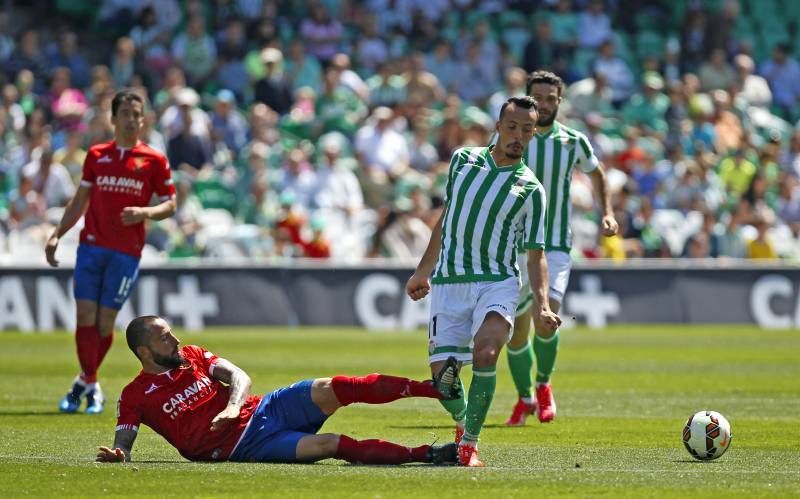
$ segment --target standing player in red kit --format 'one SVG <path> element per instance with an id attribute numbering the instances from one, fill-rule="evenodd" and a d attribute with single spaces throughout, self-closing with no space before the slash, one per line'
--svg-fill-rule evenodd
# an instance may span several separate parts
<path id="1" fill-rule="evenodd" d="M 145 316 L 133 319 L 126 331 L 127 344 L 142 364 L 142 372 L 122 390 L 118 404 L 118 416 L 113 447 L 99 447 L 97 462 L 130 462 L 132 447 L 140 425 L 145 424 L 163 437 L 187 459 L 201 461 L 278 462 L 312 462 L 327 458 L 335 458 L 362 464 L 400 464 L 414 462 L 441 464 L 457 464 L 457 446 L 453 442 L 440 446 L 408 447 L 377 439 L 357 440 L 344 435 L 317 433 L 328 418 L 341 407 L 354 403 L 384 404 L 404 397 L 453 398 L 459 396 L 455 382 L 445 383 L 442 376 L 436 381 L 415 381 L 406 378 L 377 374 L 360 377 L 338 376 L 305 380 L 273 391 L 262 397 L 249 395 L 251 380 L 245 372 L 229 361 L 197 346 L 179 347 L 179 342 L 164 319 L 156 316 Z M 445 373 L 450 380 L 457 379 L 457 371 Z M 454 363 L 449 369 L 457 369 Z"/>
<path id="2" fill-rule="evenodd" d="M 87 400 L 86 414 L 97 414 L 103 411 L 104 398 L 97 379 L 97 371 L 112 343 L 116 316 L 132 290 L 137 278 L 139 261 L 144 243 L 144 220 L 163 220 L 176 212 L 175 191 L 166 157 L 139 140 L 144 114 L 144 100 L 139 94 L 123 90 L 113 97 L 111 122 L 114 126 L 114 140 L 90 148 L 84 163 L 80 187 L 65 209 L 62 219 L 47 243 L 45 250 L 47 261 L 52 266 L 59 265 L 55 255 L 60 238 L 85 214 L 85 224 L 81 233 L 74 275 L 74 291 L 77 313 L 76 344 L 81 371 L 59 406 L 61 412 L 74 413 L 80 408 L 83 395 Z M 153 195 L 157 196 L 159 205 L 149 206 Z"/>

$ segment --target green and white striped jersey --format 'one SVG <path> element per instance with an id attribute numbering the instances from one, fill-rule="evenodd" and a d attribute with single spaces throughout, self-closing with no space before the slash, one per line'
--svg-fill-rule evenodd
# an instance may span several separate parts
<path id="1" fill-rule="evenodd" d="M 491 147 L 467 147 L 459 149 L 453 154 L 449 169 L 442 229 L 442 245 L 432 280 L 434 284 L 488 281 L 499 281 L 519 274 L 516 257 L 518 245 L 524 248 L 544 248 L 546 195 L 543 187 L 523 161 L 513 165 L 498 167 L 490 155 Z"/>
<path id="2" fill-rule="evenodd" d="M 529 144 L 527 151 L 527 163 L 545 188 L 548 202 L 546 210 L 547 218 L 545 240 L 545 249 L 569 252 L 572 244 L 572 235 L 570 225 L 571 210 L 570 189 L 573 167 L 577 165 L 581 170 L 588 173 L 596 169 L 600 163 L 585 135 L 556 121 L 550 131 L 543 135 L 536 135 Z"/>

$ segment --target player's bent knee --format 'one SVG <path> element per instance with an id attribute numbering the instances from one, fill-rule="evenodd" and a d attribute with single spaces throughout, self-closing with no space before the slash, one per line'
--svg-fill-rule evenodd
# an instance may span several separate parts
<path id="1" fill-rule="evenodd" d="M 500 349 L 494 345 L 487 344 L 475 348 L 473 355 L 473 362 L 476 367 L 488 367 L 496 365 L 499 355 Z"/>
<path id="2" fill-rule="evenodd" d="M 318 378 L 313 381 L 311 389 L 311 399 L 325 415 L 329 416 L 342 406 L 341 402 L 337 398 L 332 386 L 331 378 Z"/>
<path id="3" fill-rule="evenodd" d="M 309 435 L 304 437 L 299 440 L 296 448 L 296 458 L 298 461 L 311 462 L 323 459 L 335 457 L 338 448 L 339 440 L 339 434 L 318 434 L 316 435 Z"/>

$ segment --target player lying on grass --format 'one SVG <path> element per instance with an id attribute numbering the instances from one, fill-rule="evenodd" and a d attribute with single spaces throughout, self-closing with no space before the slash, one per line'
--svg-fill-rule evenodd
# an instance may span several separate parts
<path id="1" fill-rule="evenodd" d="M 356 440 L 344 435 L 317 433 L 327 419 L 341 407 L 355 402 L 382 404 L 406 397 L 451 398 L 457 397 L 456 385 L 376 374 L 360 377 L 338 376 L 301 381 L 266 394 L 263 398 L 249 394 L 251 380 L 245 372 L 232 363 L 196 346 L 179 347 L 179 342 L 164 319 L 156 316 L 144 316 L 132 320 L 126 332 L 128 346 L 142 363 L 142 372 L 123 389 L 118 404 L 118 417 L 113 448 L 99 447 L 97 462 L 130 462 L 132 447 L 140 424 L 145 424 L 162 436 L 187 459 L 196 461 L 309 462 L 332 458 L 363 464 L 399 464 L 413 462 L 452 464 L 457 463 L 457 446 L 451 443 L 439 446 L 408 447 L 381 440 Z M 455 378 L 455 373 L 444 373 L 450 378 Z"/>

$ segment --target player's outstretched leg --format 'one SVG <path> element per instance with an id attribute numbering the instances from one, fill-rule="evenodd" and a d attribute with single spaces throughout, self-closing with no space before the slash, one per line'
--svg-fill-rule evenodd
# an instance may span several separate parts
<path id="1" fill-rule="evenodd" d="M 323 434 L 305 436 L 298 442 L 296 450 L 297 460 L 303 462 L 311 462 L 327 458 L 336 458 L 355 464 L 380 465 L 395 465 L 415 462 L 436 464 L 440 465 L 457 464 L 458 453 L 456 444 L 450 443 L 439 446 L 425 445 L 414 447 L 408 447 L 398 444 L 378 439 L 357 440 L 345 435 Z"/>
<path id="2" fill-rule="evenodd" d="M 433 381 L 417 381 L 402 377 L 374 373 L 363 377 L 353 376 L 335 376 L 331 379 L 330 386 L 339 402 L 343 406 L 358 402 L 372 404 L 382 404 L 408 397 L 422 397 L 440 399 L 444 397 L 436 387 Z"/>
<path id="3" fill-rule="evenodd" d="M 511 375 L 518 393 L 518 400 L 505 424 L 511 426 L 524 426 L 527 417 L 536 411 L 536 402 L 532 395 L 533 380 L 532 373 L 534 356 L 529 336 L 530 332 L 531 315 L 529 309 L 522 312 L 516 317 L 514 330 L 512 338 L 507 347 L 507 358 Z"/>

